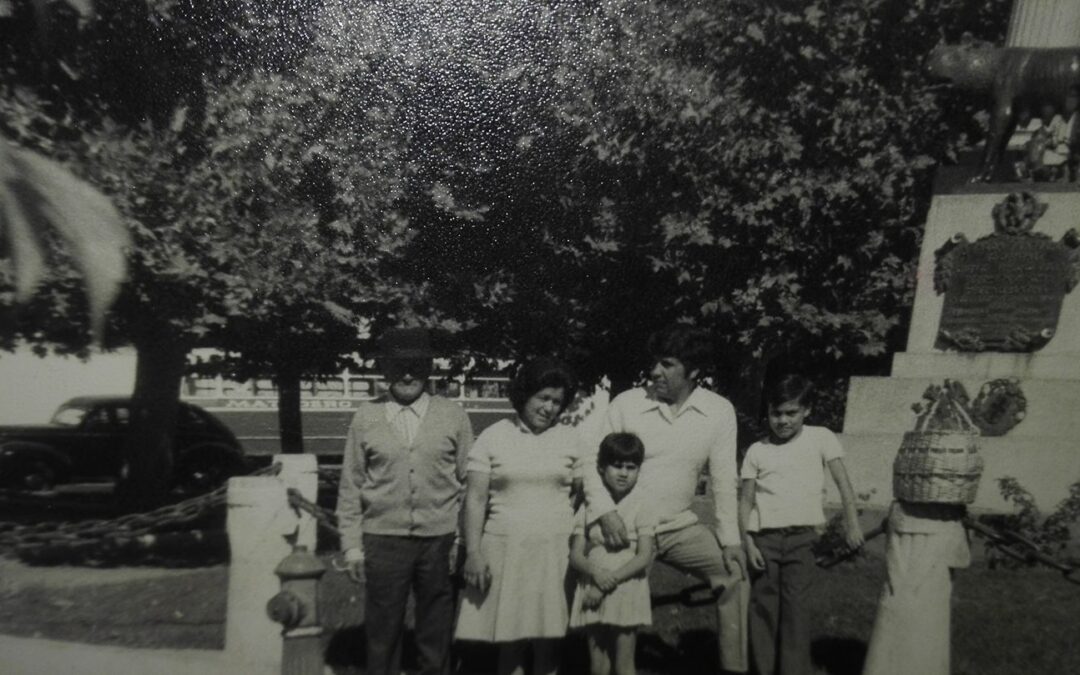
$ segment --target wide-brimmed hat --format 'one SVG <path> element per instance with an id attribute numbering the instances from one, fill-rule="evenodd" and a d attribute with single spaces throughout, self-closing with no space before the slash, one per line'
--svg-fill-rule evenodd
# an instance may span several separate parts
<path id="1" fill-rule="evenodd" d="M 429 331 L 424 328 L 417 327 L 413 328 L 393 328 L 386 331 L 379 337 L 377 350 L 374 356 L 378 358 L 389 359 L 411 359 L 434 358 L 436 354 L 432 348 Z"/>

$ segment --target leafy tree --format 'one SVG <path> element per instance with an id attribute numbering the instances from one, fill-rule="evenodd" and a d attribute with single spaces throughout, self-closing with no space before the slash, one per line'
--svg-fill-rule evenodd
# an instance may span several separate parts
<path id="1" fill-rule="evenodd" d="M 199 165 L 218 209 L 215 245 L 230 250 L 229 286 L 222 290 L 227 313 L 203 340 L 224 350 L 224 355 L 201 365 L 202 372 L 221 372 L 242 380 L 271 374 L 279 389 L 279 413 L 283 450 L 301 452 L 300 377 L 336 372 L 353 363 L 360 323 L 377 323 L 403 303 L 407 286 L 384 282 L 381 269 L 408 239 L 407 220 L 393 206 L 399 195 L 402 166 L 390 136 L 359 132 L 340 120 L 351 118 L 350 104 L 331 89 L 312 85 L 308 63 L 291 76 L 257 74 L 223 83 L 209 98 L 205 126 L 199 133 L 209 146 L 209 160 Z"/>
<path id="2" fill-rule="evenodd" d="M 554 348 L 573 354 L 588 377 L 609 376 L 617 390 L 632 384 L 642 367 L 646 334 L 670 321 L 688 321 L 710 328 L 720 352 L 719 382 L 747 414 L 757 410 L 756 396 L 768 365 L 792 360 L 819 370 L 873 367 L 902 342 L 933 169 L 970 144 L 981 130 L 972 121 L 977 102 L 933 87 L 919 69 L 923 58 L 937 40 L 969 30 L 991 39 L 1003 33 L 1009 3 L 870 1 L 770 2 L 729 1 L 720 3 L 611 2 L 587 13 L 566 15 L 569 40 L 549 43 L 549 55 L 530 75 L 559 96 L 536 100 L 544 140 L 519 143 L 527 148 L 514 161 L 552 171 L 533 193 L 486 202 L 472 189 L 491 233 L 482 259 L 464 258 L 467 270 L 449 270 L 441 301 L 466 308 L 477 343 L 520 354 Z M 462 228 L 451 247 L 476 250 L 480 238 Z M 455 196 L 470 194 L 469 180 L 458 175 L 446 190 Z M 526 91 L 538 85 L 521 75 L 516 86 Z"/>
<path id="3" fill-rule="evenodd" d="M 565 353 L 589 345 L 576 337 L 589 330 L 583 299 L 590 292 L 573 266 L 560 258 L 567 243 L 551 239 L 565 213 L 565 183 L 582 151 L 578 131 L 561 119 L 558 106 L 575 60 L 587 61 L 593 48 L 575 26 L 586 26 L 594 10 L 576 3 L 517 5 L 481 3 L 329 2 L 319 31 L 326 80 L 352 83 L 354 95 L 367 111 L 360 125 L 393 123 L 404 158 L 412 168 L 400 205 L 415 233 L 401 258 L 389 268 L 399 281 L 412 287 L 410 302 L 401 319 L 424 322 L 455 335 L 460 353 L 483 358 L 515 358 L 552 350 Z"/>
<path id="4" fill-rule="evenodd" d="M 289 40 L 297 17 L 253 7 L 194 10 L 186 5 L 119 5 L 97 17 L 57 60 L 64 75 L 32 73 L 25 54 L 9 50 L 0 126 L 20 143 L 61 159 L 113 198 L 132 232 L 131 277 L 116 305 L 105 344 L 133 343 L 138 355 L 134 396 L 142 412 L 130 453 L 130 498 L 138 504 L 161 499 L 169 483 L 171 431 L 175 426 L 179 384 L 190 348 L 204 343 L 245 346 L 241 369 L 273 361 L 282 380 L 333 357 L 355 327 L 345 325 L 357 312 L 374 313 L 369 283 L 380 260 L 392 254 L 404 221 L 385 205 L 395 198 L 393 144 L 327 122 L 326 115 L 341 114 L 327 100 L 337 94 L 298 84 L 295 75 L 305 47 Z M 32 341 L 75 351 L 88 344 L 76 276 L 61 266 L 21 315 L 16 330 Z M 265 44 L 289 47 L 263 53 Z"/>
<path id="5" fill-rule="evenodd" d="M 260 368 L 297 353 L 315 370 L 339 348 L 298 347 L 311 326 L 335 334 L 337 308 L 381 322 L 421 321 L 452 330 L 476 353 L 515 358 L 552 350 L 570 355 L 591 382 L 607 375 L 618 391 L 639 377 L 646 334 L 673 320 L 708 326 L 723 356 L 719 382 L 750 412 L 767 364 L 797 353 L 802 362 L 871 365 L 901 340 L 932 170 L 980 134 L 975 101 L 929 87 L 918 66 L 934 41 L 967 30 L 992 40 L 1003 34 L 1007 3 L 951 0 L 913 5 L 897 0 L 795 2 L 661 2 L 557 3 L 522 7 L 472 3 L 326 2 L 312 21 L 266 10 L 274 35 L 301 34 L 300 49 L 255 48 L 249 7 L 229 6 L 213 21 L 181 4 L 155 9 L 146 41 L 128 30 L 129 54 L 168 54 L 177 78 L 115 75 L 127 67 L 78 54 L 58 70 L 85 72 L 100 96 L 1 104 L 5 129 L 22 143 L 66 159 L 121 200 L 136 233 L 135 278 L 117 319 L 118 336 L 148 331 L 124 322 L 152 308 L 166 318 L 165 329 L 140 340 L 151 350 L 165 335 L 182 336 L 182 346 L 211 340 L 247 355 L 229 368 Z M 324 257 L 341 254 L 371 292 L 350 294 L 325 277 Z M 329 306 L 294 290 L 309 277 L 287 266 L 302 260 L 329 289 Z M 70 280 L 60 277 L 42 294 L 50 311 L 71 312 Z M 304 232 L 280 258 L 265 233 Z M 369 236 L 386 255 L 335 250 Z"/>

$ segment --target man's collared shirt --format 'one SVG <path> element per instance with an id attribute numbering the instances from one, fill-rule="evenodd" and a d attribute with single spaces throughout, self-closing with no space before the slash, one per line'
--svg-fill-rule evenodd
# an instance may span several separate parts
<path id="1" fill-rule="evenodd" d="M 391 398 L 386 401 L 386 420 L 396 427 L 409 445 L 413 443 L 421 422 L 427 411 L 431 397 L 426 393 L 422 393 L 417 399 L 407 406 L 399 403 Z"/>
<path id="2" fill-rule="evenodd" d="M 609 407 L 604 433 L 629 432 L 636 434 L 645 445 L 645 460 L 641 468 L 637 489 L 647 490 L 654 502 L 659 522 L 657 533 L 679 529 L 698 521 L 691 508 L 702 469 L 708 466 L 714 497 L 717 536 L 722 546 L 739 545 L 741 541 L 737 519 L 737 487 L 736 446 L 737 428 L 734 408 L 728 400 L 698 385 L 677 412 L 672 412 L 668 404 L 658 400 L 643 388 L 632 389 L 616 397 Z M 586 488 L 590 520 L 613 510 L 614 504 L 595 471 L 595 449 L 590 467 L 585 470 Z"/>
<path id="3" fill-rule="evenodd" d="M 389 400 L 363 403 L 354 416 L 347 435 L 338 499 L 337 514 L 343 550 L 360 547 L 362 533 L 403 536 L 437 536 L 453 533 L 457 528 L 467 455 L 473 440 L 471 425 L 465 411 L 457 404 L 438 396 L 426 396 L 409 406 L 402 406 Z M 415 418 L 416 428 L 411 443 L 396 423 L 402 415 Z"/>

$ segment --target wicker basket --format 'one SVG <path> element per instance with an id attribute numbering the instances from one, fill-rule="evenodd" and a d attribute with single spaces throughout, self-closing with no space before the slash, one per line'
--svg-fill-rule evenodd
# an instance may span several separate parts
<path id="1" fill-rule="evenodd" d="M 941 430 L 926 430 L 925 426 L 931 415 L 922 416 L 914 431 L 906 432 L 893 465 L 893 493 L 896 498 L 904 501 L 921 503 L 970 504 L 975 498 L 984 464 L 979 452 L 977 429 L 961 406 L 951 400 L 944 403 L 953 407 L 963 429 Z"/>

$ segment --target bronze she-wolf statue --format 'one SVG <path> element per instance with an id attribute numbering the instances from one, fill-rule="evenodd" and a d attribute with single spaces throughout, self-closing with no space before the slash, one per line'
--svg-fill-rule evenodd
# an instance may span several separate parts
<path id="1" fill-rule="evenodd" d="M 1047 49 L 995 47 L 985 41 L 972 41 L 956 45 L 939 45 L 931 52 L 926 65 L 932 75 L 948 79 L 959 88 L 991 92 L 993 96 L 989 133 L 980 167 L 979 179 L 988 182 L 1003 157 L 1005 147 L 1016 126 L 1015 106 L 1018 100 L 1025 99 L 1054 102 L 1061 108 L 1070 92 L 1080 88 L 1080 47 Z"/>
<path id="2" fill-rule="evenodd" d="M 1006 46 L 998 47 L 984 41 L 973 40 L 968 35 L 959 45 L 937 45 L 926 60 L 930 75 L 949 81 L 958 88 L 991 93 L 993 98 L 989 132 L 977 179 L 988 182 L 1002 160 L 1007 143 L 1016 126 L 1015 109 L 1019 101 L 1051 102 L 1061 109 L 1070 93 L 1080 92 L 1080 3 L 1075 0 L 1016 0 L 1011 16 Z M 1080 130 L 1074 128 L 1073 136 L 1080 135 Z"/>

